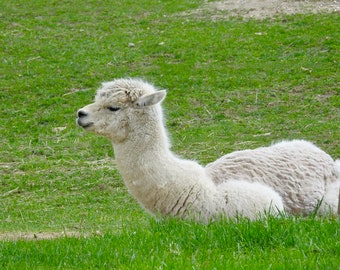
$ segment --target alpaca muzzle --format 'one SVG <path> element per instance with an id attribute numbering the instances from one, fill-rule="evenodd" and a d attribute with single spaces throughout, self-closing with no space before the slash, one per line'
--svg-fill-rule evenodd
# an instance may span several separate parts
<path id="1" fill-rule="evenodd" d="M 93 125 L 93 122 L 87 122 L 83 119 L 89 114 L 87 113 L 86 112 L 82 110 L 78 110 L 77 115 L 78 116 L 76 121 L 77 125 L 85 129 Z"/>

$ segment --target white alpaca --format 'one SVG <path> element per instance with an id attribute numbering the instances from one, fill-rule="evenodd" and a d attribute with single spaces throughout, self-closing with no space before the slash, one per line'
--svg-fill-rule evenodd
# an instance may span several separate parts
<path id="1" fill-rule="evenodd" d="M 152 85 L 138 79 L 118 79 L 111 82 L 103 83 L 96 95 L 95 102 L 79 110 L 77 124 L 83 128 L 109 138 L 113 145 L 118 168 L 130 193 L 149 211 L 155 214 L 168 215 L 207 221 L 218 216 L 234 217 L 238 215 L 254 219 L 266 213 L 276 214 L 284 210 L 290 213 L 311 213 L 322 200 L 321 210 L 335 213 L 338 203 L 338 188 L 340 184 L 340 176 L 331 157 L 309 142 L 303 141 L 282 142 L 269 147 L 235 152 L 225 156 L 204 168 L 196 162 L 178 158 L 171 151 L 163 121 L 162 109 L 160 103 L 165 97 L 166 91 L 156 91 Z"/>

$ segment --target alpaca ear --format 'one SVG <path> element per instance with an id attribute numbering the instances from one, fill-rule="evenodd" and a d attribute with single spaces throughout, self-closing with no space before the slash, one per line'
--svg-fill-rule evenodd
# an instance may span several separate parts
<path id="1" fill-rule="evenodd" d="M 166 91 L 164 90 L 160 91 L 158 91 L 154 93 L 147 95 L 145 95 L 139 98 L 134 102 L 134 106 L 138 108 L 141 108 L 154 105 L 160 102 L 164 99 L 166 95 Z"/>

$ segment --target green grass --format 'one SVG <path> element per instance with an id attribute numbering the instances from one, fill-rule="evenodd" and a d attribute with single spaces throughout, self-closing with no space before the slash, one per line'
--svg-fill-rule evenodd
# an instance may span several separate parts
<path id="1" fill-rule="evenodd" d="M 312 140 L 335 158 L 340 158 L 339 137 L 340 99 L 339 68 L 340 50 L 339 14 L 297 15 L 260 21 L 235 18 L 225 21 L 212 21 L 208 13 L 204 16 L 183 16 L 183 12 L 199 7 L 203 1 L 86 1 L 40 1 L 0 1 L 0 110 L 1 114 L 0 135 L 0 232 L 47 232 L 76 231 L 89 237 L 85 238 L 66 238 L 36 241 L 0 241 L 0 269 L 23 269 L 155 268 L 164 269 L 255 269 L 337 269 L 340 253 L 339 218 L 290 218 L 253 222 L 242 220 L 238 222 L 220 221 L 207 225 L 175 220 L 155 220 L 130 197 L 113 163 L 114 155 L 111 145 L 106 139 L 85 133 L 74 124 L 77 109 L 91 102 L 100 83 L 117 77 L 136 76 L 144 78 L 169 91 L 164 106 L 174 151 L 184 157 L 195 159 L 204 164 L 230 151 L 267 145 L 276 140 L 297 138 Z"/>
<path id="2" fill-rule="evenodd" d="M 188 222 L 179 222 L 175 220 L 150 221 L 142 227 L 137 224 L 121 226 L 119 232 L 79 239 L 73 238 L 65 238 L 54 240 L 8 242 L 2 245 L 1 261 L 0 266 L 16 269 L 51 269 L 58 268 L 67 269 L 230 269 L 336 269 L 339 265 L 339 241 L 334 240 L 340 236 L 335 220 L 295 219 L 270 219 L 265 222 L 261 221 L 255 222 L 244 220 L 237 222 L 215 222 L 208 225 L 196 224 Z"/>

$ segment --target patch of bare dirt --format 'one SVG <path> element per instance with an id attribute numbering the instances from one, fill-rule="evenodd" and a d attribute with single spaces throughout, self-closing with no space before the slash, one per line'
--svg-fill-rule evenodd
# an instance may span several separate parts
<path id="1" fill-rule="evenodd" d="M 201 8 L 191 12 L 191 15 L 203 16 L 208 12 L 211 18 L 214 20 L 226 19 L 230 17 L 241 16 L 239 17 L 261 19 L 270 18 L 279 15 L 286 15 L 310 13 L 325 13 L 340 12 L 340 0 L 265 0 L 223 0 L 221 1 L 205 2 Z"/>
<path id="2" fill-rule="evenodd" d="M 1 233 L 0 234 L 0 241 L 9 241 L 24 240 L 28 241 L 29 240 L 50 240 L 58 238 L 67 237 L 76 237 L 74 238 L 86 237 L 87 235 L 83 233 L 75 232 L 35 232 L 37 233 L 29 232 L 3 232 Z"/>

